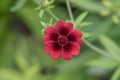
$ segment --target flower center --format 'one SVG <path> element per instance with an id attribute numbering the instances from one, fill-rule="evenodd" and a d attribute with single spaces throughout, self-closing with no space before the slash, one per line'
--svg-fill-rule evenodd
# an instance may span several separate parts
<path id="1" fill-rule="evenodd" d="M 67 42 L 68 41 L 66 37 L 64 36 L 59 36 L 58 39 L 58 43 L 62 46 L 64 46 Z"/>

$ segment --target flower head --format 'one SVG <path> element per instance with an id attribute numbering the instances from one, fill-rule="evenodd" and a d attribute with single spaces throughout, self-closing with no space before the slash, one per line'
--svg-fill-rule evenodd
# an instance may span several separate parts
<path id="1" fill-rule="evenodd" d="M 61 57 L 66 60 L 68 60 L 72 58 L 72 55 L 78 55 L 80 51 L 80 48 L 82 44 L 82 38 L 81 40 L 82 34 L 82 32 L 80 30 L 73 28 L 73 24 L 70 22 L 66 22 L 62 20 L 59 20 L 59 22 L 58 20 L 54 26 L 48 26 L 45 30 L 44 32 L 45 34 L 42 39 L 43 39 L 43 42 L 45 46 L 44 45 L 45 51 L 46 53 L 50 54 L 50 56 L 54 59 L 59 59 Z"/>

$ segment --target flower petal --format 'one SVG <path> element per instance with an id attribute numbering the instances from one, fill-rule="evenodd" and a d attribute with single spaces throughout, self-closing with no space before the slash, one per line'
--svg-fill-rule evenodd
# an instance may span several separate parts
<path id="1" fill-rule="evenodd" d="M 48 26 L 45 30 L 45 32 L 44 30 L 45 35 L 50 35 L 54 33 L 57 33 L 56 28 L 53 26 Z"/>
<path id="2" fill-rule="evenodd" d="M 61 49 L 61 46 L 56 42 L 49 42 L 45 44 L 44 49 L 45 47 L 45 52 L 50 54 L 53 53 L 60 53 Z"/>
<path id="3" fill-rule="evenodd" d="M 83 40 L 80 38 L 78 38 L 77 41 L 80 45 L 80 47 L 83 43 Z"/>
<path id="4" fill-rule="evenodd" d="M 49 36 L 43 36 L 42 38 L 42 42 L 45 44 L 47 44 L 48 41 L 49 43 L 50 38 L 49 40 Z"/>
<path id="5" fill-rule="evenodd" d="M 66 36 L 73 28 L 73 24 L 72 23 L 68 23 L 62 20 L 59 20 L 56 24 L 55 26 L 60 35 L 62 35 Z"/>
<path id="6" fill-rule="evenodd" d="M 56 22 L 55 26 L 58 27 L 64 26 L 65 27 L 67 25 L 65 21 L 64 20 L 60 20 Z"/>
<path id="7" fill-rule="evenodd" d="M 73 31 L 69 33 L 68 38 L 69 41 L 72 42 L 78 42 L 81 46 L 82 42 L 82 38 L 81 40 L 82 32 L 76 29 L 74 30 Z"/>
<path id="8" fill-rule="evenodd" d="M 82 32 L 80 30 L 76 29 L 73 30 L 73 31 L 69 33 L 69 35 L 73 35 L 78 37 L 82 37 Z"/>
<path id="9" fill-rule="evenodd" d="M 69 22 L 67 22 L 67 27 L 71 28 L 72 30 L 73 28 L 73 23 Z"/>
<path id="10" fill-rule="evenodd" d="M 50 26 L 46 28 L 44 32 L 46 33 L 44 34 L 48 36 L 50 40 L 57 41 L 58 37 L 58 34 L 55 28 L 56 27 Z"/>
<path id="11" fill-rule="evenodd" d="M 68 53 L 64 52 L 61 56 L 63 59 L 68 60 L 72 59 L 72 55 Z"/>
<path id="12" fill-rule="evenodd" d="M 80 51 L 80 45 L 78 43 L 72 42 L 70 43 L 65 46 L 64 47 L 64 51 L 70 54 L 74 55 L 78 55 Z"/>
<path id="13" fill-rule="evenodd" d="M 53 52 L 50 54 L 53 59 L 59 59 L 61 55 L 59 52 Z"/>
<path id="14" fill-rule="evenodd" d="M 49 54 L 50 54 L 50 56 L 54 59 L 59 59 L 61 54 L 60 53 L 61 48 L 59 48 L 57 44 L 53 42 L 49 42 L 49 43 L 45 45 L 45 52 Z"/>
<path id="15" fill-rule="evenodd" d="M 46 53 L 50 54 L 52 51 L 52 46 L 53 44 L 49 42 L 49 45 L 47 42 L 44 47 Z"/>

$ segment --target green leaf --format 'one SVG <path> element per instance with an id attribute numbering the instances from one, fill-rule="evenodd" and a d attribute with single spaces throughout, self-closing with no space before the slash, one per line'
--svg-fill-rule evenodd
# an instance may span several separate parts
<path id="1" fill-rule="evenodd" d="M 47 24 L 44 22 L 42 21 L 40 22 L 42 26 L 46 28 Z"/>
<path id="2" fill-rule="evenodd" d="M 98 57 L 99 56 L 91 51 L 88 50 L 83 53 L 85 54 L 81 54 L 80 56 L 77 56 L 79 57 L 69 61 L 63 61 L 58 67 L 60 72 L 69 72 L 74 71 L 80 69 L 80 68 L 85 66 L 85 62 L 87 62 L 94 58 Z"/>
<path id="3" fill-rule="evenodd" d="M 44 30 L 46 29 L 42 29 L 41 32 L 43 36 L 44 34 Z"/>
<path id="4" fill-rule="evenodd" d="M 103 0 L 103 3 L 106 7 L 111 8 L 113 7 L 113 3 L 109 1 L 105 0 Z"/>
<path id="5" fill-rule="evenodd" d="M 17 3 L 16 1 L 15 5 L 9 10 L 13 12 L 20 9 L 21 8 L 26 4 L 27 0 L 17 0 Z"/>
<path id="6" fill-rule="evenodd" d="M 16 62 L 19 68 L 24 71 L 25 70 L 26 70 L 28 66 L 27 63 L 26 59 L 25 58 L 22 54 L 23 53 L 18 52 L 20 53 L 17 53 L 16 58 Z"/>
<path id="7" fill-rule="evenodd" d="M 33 1 L 35 4 L 40 5 L 41 0 L 33 0 Z"/>
<path id="8" fill-rule="evenodd" d="M 27 44 L 25 39 L 21 40 L 21 42 L 19 44 L 19 46 L 17 50 L 16 51 L 15 59 L 18 67 L 19 67 L 19 69 L 23 71 L 27 69 L 28 68 L 28 64 L 27 59 L 26 59 L 24 54 L 27 54 L 28 53 L 28 49 Z"/>
<path id="9" fill-rule="evenodd" d="M 35 10 L 41 10 L 41 8 L 40 7 L 36 7 Z"/>
<path id="10" fill-rule="evenodd" d="M 96 59 L 92 60 L 86 63 L 88 66 L 91 66 L 103 68 L 113 68 L 119 65 L 120 65 L 120 63 L 113 60 L 107 59 Z"/>
<path id="11" fill-rule="evenodd" d="M 107 10 L 108 8 L 104 6 L 104 5 L 99 2 L 92 0 L 70 0 L 71 3 L 75 6 L 80 9 L 92 11 L 90 12 L 99 12 L 103 10 Z"/>
<path id="12" fill-rule="evenodd" d="M 120 60 L 120 47 L 116 45 L 117 44 L 112 41 L 112 40 L 105 36 L 101 36 L 100 39 L 100 41 L 102 44 L 106 49 L 109 53 L 109 55 L 110 55 L 119 60 Z"/>
<path id="13" fill-rule="evenodd" d="M 75 21 L 75 25 L 78 26 L 83 20 L 84 18 L 85 20 L 86 15 L 87 17 L 88 12 L 83 12 L 85 13 L 80 14 Z"/>
<path id="14" fill-rule="evenodd" d="M 92 24 L 91 22 L 83 22 L 81 23 L 80 24 L 80 29 L 84 27 L 88 26 Z"/>
<path id="15" fill-rule="evenodd" d="M 53 25 L 53 19 L 52 17 L 49 21 L 48 25 Z"/>
<path id="16" fill-rule="evenodd" d="M 120 78 L 120 67 L 117 69 L 116 70 L 113 74 L 111 80 L 119 80 Z"/>
<path id="17" fill-rule="evenodd" d="M 2 80 L 21 80 L 21 77 L 19 73 L 13 70 L 5 68 L 0 68 L 0 80 L 1 80 L 2 77 Z"/>
<path id="18" fill-rule="evenodd" d="M 49 10 L 55 7 L 54 5 L 51 5 L 47 7 L 47 10 Z"/>
<path id="19" fill-rule="evenodd" d="M 115 24 L 119 24 L 120 22 L 119 17 L 116 15 L 112 15 L 112 19 Z"/>
<path id="20" fill-rule="evenodd" d="M 110 10 L 104 10 L 98 13 L 102 16 L 107 16 L 111 13 Z"/>
<path id="21" fill-rule="evenodd" d="M 93 40 L 95 40 L 100 36 L 107 33 L 112 24 L 111 18 L 109 18 L 109 17 L 103 20 L 104 19 L 100 20 L 97 16 L 94 20 L 95 24 L 94 22 L 94 26 L 95 27 L 89 26 L 93 28 L 92 31 L 93 29 L 93 33 L 90 39 Z M 97 21 L 96 20 L 96 19 L 100 21 L 99 22 Z M 91 18 L 92 18 L 92 17 L 91 16 Z M 102 24 L 101 25 L 101 23 L 102 23 Z"/>
<path id="22" fill-rule="evenodd" d="M 50 0 L 50 4 L 53 4 L 55 1 L 56 0 Z"/>
<path id="23" fill-rule="evenodd" d="M 37 74 L 40 70 L 40 66 L 37 62 L 36 64 L 32 64 L 34 65 L 32 66 L 26 70 L 25 75 L 25 79 L 27 80 L 31 80 L 34 76 L 38 75 Z"/>
<path id="24" fill-rule="evenodd" d="M 90 78 L 92 77 L 86 74 L 86 70 L 84 70 L 85 68 L 84 69 L 85 65 L 85 62 L 87 62 L 92 59 L 98 57 L 98 55 L 97 55 L 91 51 L 88 50 L 86 51 L 82 54 L 76 58 L 73 58 L 73 60 L 65 61 L 61 62 L 57 67 L 59 68 L 59 72 L 57 76 L 56 74 L 55 80 L 95 80 L 97 80 L 92 78 L 92 79 Z"/>
<path id="25" fill-rule="evenodd" d="M 13 44 L 14 39 L 15 41 L 15 35 L 9 32 L 7 35 L 3 34 L 5 38 L 6 39 L 3 39 L 3 40 L 1 38 L 2 43 L 4 44 L 2 45 L 1 43 L 0 48 L 1 48 L 0 53 L 1 53 L 0 56 L 0 66 L 5 67 L 11 67 L 13 62 L 13 58 L 14 50 L 15 50 Z M 1 35 L 1 37 L 2 37 L 2 36 Z M 4 43 L 3 41 L 4 40 Z"/>
<path id="26" fill-rule="evenodd" d="M 44 13 L 44 10 L 40 10 L 39 15 L 39 16 L 41 19 Z"/>

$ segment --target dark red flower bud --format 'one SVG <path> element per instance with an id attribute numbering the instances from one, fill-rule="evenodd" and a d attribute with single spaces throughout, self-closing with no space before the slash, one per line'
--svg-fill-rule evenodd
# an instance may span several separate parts
<path id="1" fill-rule="evenodd" d="M 45 47 L 45 52 L 49 54 L 50 54 L 53 59 L 59 59 L 61 57 L 66 60 L 68 60 L 72 58 L 72 55 L 78 55 L 80 52 L 80 48 L 83 42 L 81 38 L 82 36 L 82 32 L 80 30 L 76 29 L 73 28 L 73 24 L 70 22 L 66 22 L 62 20 L 60 20 L 56 22 L 55 26 L 48 26 L 45 30 L 44 32 L 45 34 L 42 39 L 44 44 L 45 44 L 44 49 Z"/>

